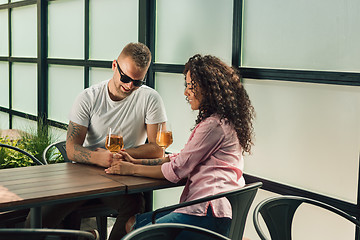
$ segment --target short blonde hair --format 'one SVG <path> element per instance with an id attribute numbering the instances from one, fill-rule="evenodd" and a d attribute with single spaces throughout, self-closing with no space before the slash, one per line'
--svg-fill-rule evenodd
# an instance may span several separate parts
<path id="1" fill-rule="evenodd" d="M 145 44 L 141 43 L 130 43 L 125 46 L 120 54 L 121 57 L 126 57 L 128 56 L 132 58 L 135 63 L 138 67 L 143 69 L 148 67 L 150 65 L 151 57 L 151 53 L 149 49 Z"/>

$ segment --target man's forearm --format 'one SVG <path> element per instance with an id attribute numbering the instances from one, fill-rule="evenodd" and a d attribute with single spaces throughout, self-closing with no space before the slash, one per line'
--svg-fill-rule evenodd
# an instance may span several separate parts
<path id="1" fill-rule="evenodd" d="M 92 151 L 84 147 L 75 144 L 74 147 L 73 155 L 71 159 L 72 160 L 76 162 L 91 164 L 94 162 L 91 160 Z"/>
<path id="2" fill-rule="evenodd" d="M 163 149 L 160 147 L 155 143 L 149 143 L 133 148 L 126 149 L 126 152 L 130 154 L 133 158 L 141 159 L 145 158 L 146 159 L 150 159 L 150 158 L 154 159 L 155 158 L 159 158 L 163 157 Z"/>

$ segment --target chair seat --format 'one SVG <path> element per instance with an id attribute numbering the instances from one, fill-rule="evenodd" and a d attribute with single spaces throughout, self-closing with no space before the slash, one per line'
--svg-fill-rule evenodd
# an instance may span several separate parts
<path id="1" fill-rule="evenodd" d="M 24 223 L 29 212 L 29 209 L 24 209 L 20 210 L 16 210 L 12 211 L 0 212 L 0 227 L 4 227 L 8 228 L 13 227 L 17 227 L 18 224 L 23 224 Z"/>

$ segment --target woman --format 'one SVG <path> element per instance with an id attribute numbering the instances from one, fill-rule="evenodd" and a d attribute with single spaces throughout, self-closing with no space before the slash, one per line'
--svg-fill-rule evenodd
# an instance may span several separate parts
<path id="1" fill-rule="evenodd" d="M 175 183 L 186 177 L 187 182 L 181 196 L 180 203 L 236 189 L 245 185 L 245 181 L 243 177 L 243 154 L 250 151 L 252 144 L 254 109 L 236 71 L 214 56 L 202 56 L 198 54 L 189 59 L 185 66 L 184 72 L 186 83 L 185 95 L 193 110 L 199 110 L 195 126 L 189 139 L 183 150 L 177 154 L 171 154 L 161 159 L 134 159 L 124 152 L 119 152 L 125 161 L 118 161 L 104 171 L 111 174 L 134 175 L 158 178 L 164 178 Z M 227 236 L 231 222 L 231 204 L 224 198 L 215 200 L 179 209 L 160 217 L 156 223 L 184 223 L 204 227 Z M 151 222 L 151 213 L 144 213 L 130 218 L 127 224 L 127 231 L 143 226 Z"/>

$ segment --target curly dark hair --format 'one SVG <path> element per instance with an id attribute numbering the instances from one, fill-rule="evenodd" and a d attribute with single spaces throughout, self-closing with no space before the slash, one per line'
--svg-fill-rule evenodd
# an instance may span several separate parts
<path id="1" fill-rule="evenodd" d="M 190 71 L 191 82 L 195 96 L 195 97 L 201 95 L 201 101 L 197 118 L 196 123 L 197 124 L 208 117 L 213 114 L 217 114 L 220 118 L 233 125 L 236 131 L 240 144 L 243 148 L 243 152 L 251 153 L 251 147 L 253 143 L 252 139 L 254 134 L 254 131 L 252 122 L 255 117 L 255 112 L 248 95 L 241 81 L 241 77 L 237 70 L 229 66 L 216 57 L 209 55 L 204 56 L 197 54 L 187 60 L 183 74 L 186 76 L 187 72 Z"/>

